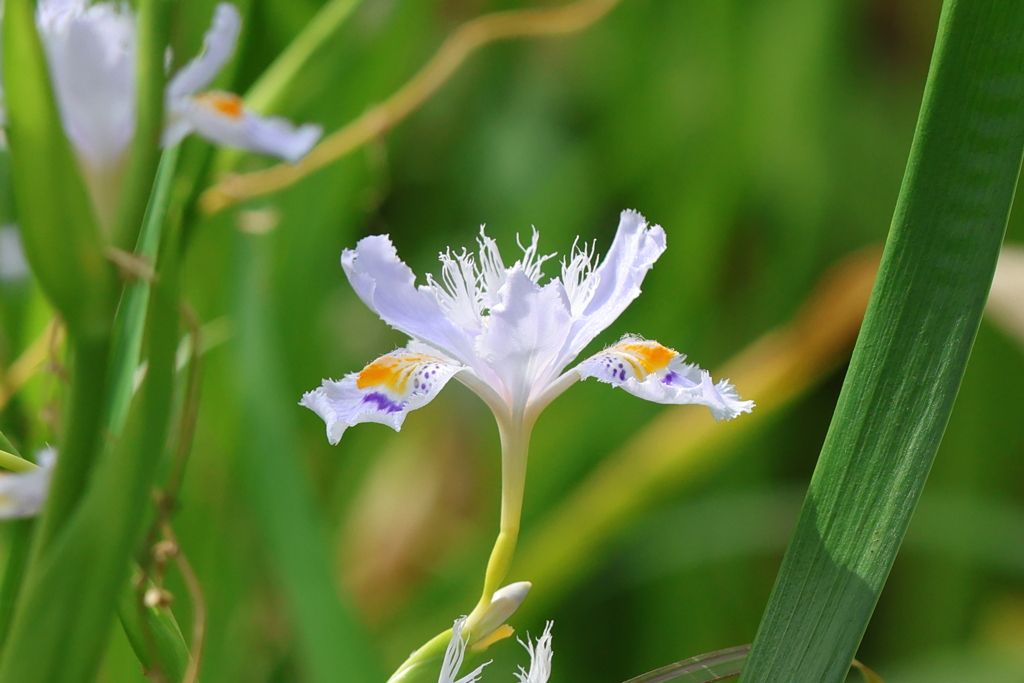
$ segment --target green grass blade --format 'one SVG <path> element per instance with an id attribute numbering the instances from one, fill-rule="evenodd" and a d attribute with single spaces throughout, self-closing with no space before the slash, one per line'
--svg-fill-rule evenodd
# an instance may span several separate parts
<path id="1" fill-rule="evenodd" d="M 169 608 L 163 607 L 146 607 L 139 604 L 138 595 L 130 581 L 121 592 L 117 608 L 119 617 L 130 644 L 144 670 L 149 671 L 159 670 L 168 681 L 175 682 L 182 681 L 189 661 L 190 655 L 179 626 Z"/>
<path id="2" fill-rule="evenodd" d="M 915 138 L 879 275 L 840 398 L 796 528 L 741 679 L 747 683 L 784 681 L 834 683 L 844 679 L 901 543 L 949 417 L 979 323 L 1011 205 L 1024 147 L 1024 5 L 1011 0 L 992 2 L 946 0 Z"/>
<path id="3" fill-rule="evenodd" d="M 261 113 L 272 113 L 278 111 L 289 86 L 301 70 L 324 44 L 335 34 L 356 7 L 360 4 L 361 0 L 328 0 L 300 33 L 263 73 L 247 92 L 244 99 L 247 106 Z"/>
<path id="4" fill-rule="evenodd" d="M 86 683 L 94 678 L 110 629 L 118 596 L 127 581 L 130 559 L 139 542 L 152 484 L 165 446 L 172 403 L 175 355 L 178 342 L 179 286 L 179 245 L 176 230 L 164 231 L 146 324 L 148 372 L 140 400 L 132 405 L 123 436 L 106 449 L 93 470 L 80 504 L 47 546 L 33 553 L 0 664 L 0 683 Z"/>
<path id="5" fill-rule="evenodd" d="M 138 367 L 151 286 L 150 282 L 141 279 L 126 288 L 115 320 L 110 383 L 111 388 L 110 411 L 108 427 L 112 435 L 118 435 L 123 428 L 133 393 L 135 373 Z M 135 255 L 149 262 L 155 259 L 167 213 L 178 156 L 178 145 L 166 150 L 161 158 L 156 179 L 136 246 Z"/>

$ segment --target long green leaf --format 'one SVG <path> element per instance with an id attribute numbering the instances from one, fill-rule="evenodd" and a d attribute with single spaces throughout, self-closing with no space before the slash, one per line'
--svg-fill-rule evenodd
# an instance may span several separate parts
<path id="1" fill-rule="evenodd" d="M 1012 202 L 1024 146 L 1024 4 L 1014 1 L 946 0 L 919 120 L 892 227 L 871 301 L 823 450 L 742 678 L 747 683 L 836 683 L 845 677 L 901 543 L 943 433 L 975 338 Z"/>
<path id="2" fill-rule="evenodd" d="M 48 546 L 33 555 L 0 664 L 0 683 L 85 683 L 94 677 L 108 635 L 118 595 L 127 579 L 130 558 L 139 541 L 150 491 L 166 441 L 173 394 L 174 361 L 178 338 L 178 302 L 179 242 L 175 229 L 164 232 L 146 325 L 149 368 L 141 399 L 132 406 L 123 436 L 103 454 L 94 471 L 80 505 Z"/>
<path id="3" fill-rule="evenodd" d="M 142 279 L 125 288 L 115 321 L 110 380 L 111 394 L 108 428 L 113 435 L 118 435 L 123 427 L 134 390 L 135 373 L 138 367 L 151 283 Z M 135 250 L 135 255 L 146 261 L 155 259 L 167 213 L 178 155 L 178 145 L 166 150 L 161 159 L 156 179 Z"/>

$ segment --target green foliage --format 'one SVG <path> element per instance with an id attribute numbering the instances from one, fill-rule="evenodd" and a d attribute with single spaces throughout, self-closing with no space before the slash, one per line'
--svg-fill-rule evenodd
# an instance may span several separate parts
<path id="1" fill-rule="evenodd" d="M 1019 38 L 1024 26 L 1024 10 L 1016 3 L 946 2 L 915 139 L 876 286 L 808 494 L 741 681 L 843 681 L 900 546 L 946 426 L 969 357 L 993 275 L 1024 154 L 1024 45 Z"/>
<path id="2" fill-rule="evenodd" d="M 82 485 L 17 607 L 17 651 L 4 652 L 3 681 L 76 681 L 139 683 L 149 655 L 129 578 L 133 556 L 143 564 L 142 527 L 150 522 L 152 486 L 162 487 L 163 414 L 178 426 L 186 380 L 167 369 L 181 332 L 171 319 L 184 301 L 207 327 L 230 331 L 230 340 L 206 348 L 194 448 L 171 524 L 200 581 L 208 614 L 199 683 L 381 681 L 415 649 L 473 607 L 496 526 L 499 467 L 496 432 L 486 408 L 455 382 L 396 433 L 373 424 L 351 429 L 337 448 L 327 445 L 322 422 L 295 402 L 324 377 L 340 377 L 403 342 L 356 299 L 338 265 L 339 252 L 365 234 L 388 232 L 417 273 L 438 272 L 437 251 L 471 245 L 481 222 L 510 255 L 517 235 L 538 226 L 543 251 L 565 253 L 577 234 L 605 253 L 619 210 L 631 206 L 667 228 L 668 248 L 627 313 L 592 348 L 632 331 L 671 345 L 712 370 L 795 313 L 819 276 L 843 255 L 884 238 L 906 162 L 938 13 L 937 0 L 849 3 L 810 0 L 727 0 L 712 2 L 625 2 L 580 36 L 503 43 L 480 50 L 419 110 L 384 137 L 288 189 L 208 219 L 190 205 L 223 167 L 243 172 L 272 164 L 263 157 L 214 148 L 194 136 L 182 143 L 161 236 L 180 229 L 180 296 L 150 294 L 145 331 L 116 327 L 114 351 L 79 364 L 59 347 L 0 413 L 0 428 L 23 453 L 49 442 L 71 449 L 51 416 L 94 405 L 87 419 L 102 425 L 113 393 L 128 410 L 124 433 L 70 480 Z M 555 619 L 554 683 L 621 681 L 700 653 L 752 641 L 835 404 L 843 367 L 805 395 L 642 500 L 634 520 L 567 561 L 556 592 L 538 582 L 512 624 L 521 638 Z M 890 683 L 949 680 L 1019 681 L 1024 587 L 1024 437 L 1018 422 L 1024 399 L 1024 356 L 1014 340 L 983 326 L 927 490 L 857 656 Z M 401 86 L 459 23 L 489 11 L 550 4 L 500 0 L 466 3 L 257 0 L 237 3 L 245 18 L 237 56 L 215 87 L 251 93 L 271 64 L 302 63 L 274 86 L 269 111 L 335 131 Z M 562 501 L 662 410 L 596 383 L 581 383 L 547 409 L 534 434 L 523 521 L 525 537 L 546 526 Z M 62 141 L 64 157 L 25 158 L 49 175 L 35 187 L 48 220 L 70 221 L 41 241 L 27 216 L 5 201 L 2 222 L 18 218 L 37 277 L 33 284 L 0 284 L 0 384 L 52 314 L 40 290 L 59 308 L 77 311 L 98 287 L 66 285 L 82 270 L 72 235 L 93 218 L 72 192 L 53 195 L 77 167 Z M 151 616 L 161 668 L 172 678 L 183 670 L 196 621 L 187 586 L 173 567 L 165 579 L 174 603 Z M 180 0 L 168 24 L 174 71 L 198 52 L 216 0 Z M 476 665 L 493 658 L 483 681 L 507 679 L 527 655 L 512 637 L 472 655 Z M 40 61 L 10 59 L 34 31 L 4 39 L 7 106 Z M 6 0 L 5 32 L 30 28 L 30 2 Z M 125 382 L 136 359 L 150 362 L 146 383 L 128 406 Z M 56 119 L 9 111 L 13 123 L 59 132 Z M 0 552 L 10 570 L 18 554 L 14 527 L 6 522 Z M 138 293 L 121 298 L 120 321 L 139 320 Z M 108 644 L 117 603 L 135 655 L 120 636 Z M 65 366 L 80 388 L 94 375 L 92 389 L 54 401 L 67 385 Z M 13 159 L 28 137 L 10 129 Z M 160 16 L 168 2 L 133 3 Z M 128 181 L 149 184 L 157 160 L 149 168 Z M 157 38 L 144 48 L 152 75 Z M 140 247 L 124 226 L 122 248 Z M 157 114 L 155 85 L 143 98 Z M 132 198 L 141 215 L 148 188 Z M 108 291 L 106 330 L 116 300 Z M 0 152 L 0 203 L 6 194 Z M 1010 239 L 1024 235 L 1015 218 Z"/>
<path id="3" fill-rule="evenodd" d="M 12 159 L 12 180 L 25 249 L 34 267 L 38 281 L 75 334 L 84 341 L 106 336 L 115 300 L 114 270 L 103 255 L 103 241 L 92 204 L 80 174 L 77 161 L 64 134 L 49 81 L 43 50 L 36 32 L 33 16 L 34 4 L 27 0 L 15 0 L 5 5 L 3 46 L 4 84 L 8 123 L 7 129 Z"/>

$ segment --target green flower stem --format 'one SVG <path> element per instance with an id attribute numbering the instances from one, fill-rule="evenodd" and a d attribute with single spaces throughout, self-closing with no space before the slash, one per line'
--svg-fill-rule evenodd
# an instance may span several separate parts
<path id="1" fill-rule="evenodd" d="M 165 446 L 174 386 L 174 361 L 178 338 L 178 297 L 179 247 L 176 230 L 165 231 L 147 321 L 149 371 L 139 401 L 133 403 L 123 436 L 103 454 L 90 477 L 89 487 L 73 515 L 43 552 L 35 551 L 13 617 L 9 639 L 0 661 L 0 683 L 86 683 L 93 680 L 106 642 L 118 597 L 127 580 L 130 559 L 139 542 L 152 484 Z M 66 465 L 64 452 L 56 474 Z"/>
<path id="2" fill-rule="evenodd" d="M 245 104 L 255 111 L 262 113 L 270 113 L 278 111 L 289 86 L 301 70 L 327 41 L 332 38 L 362 0 L 328 0 L 304 28 L 277 57 L 250 88 L 244 98 Z"/>
<path id="3" fill-rule="evenodd" d="M 490 635 L 486 633 L 473 634 L 473 628 L 488 612 L 494 594 L 501 586 L 509 572 L 518 540 L 528 460 L 529 441 L 538 410 L 525 415 L 521 412 L 508 419 L 499 418 L 498 423 L 502 452 L 502 500 L 499 533 L 490 555 L 486 570 L 482 595 L 479 602 L 466 620 L 466 627 L 471 643 Z M 451 637 L 451 629 L 447 629 L 416 650 L 389 678 L 388 683 L 411 683 L 437 675 L 435 666 L 443 655 Z"/>
<path id="4" fill-rule="evenodd" d="M 417 683 L 437 678 L 438 666 L 443 657 L 451 638 L 452 630 L 449 628 L 434 637 L 414 652 L 395 672 L 386 683 Z"/>
<path id="5" fill-rule="evenodd" d="M 507 423 L 499 419 L 499 429 L 502 452 L 502 497 L 499 534 L 491 553 L 485 574 L 483 593 L 477 606 L 467 619 L 467 629 L 472 635 L 472 626 L 481 618 L 488 607 L 495 592 L 500 588 L 510 569 L 519 534 L 528 459 L 529 442 L 534 420 L 520 414 L 515 416 Z"/>
<path id="6" fill-rule="evenodd" d="M 7 560 L 3 576 L 3 582 L 0 588 L 0 648 L 3 648 L 10 626 L 16 600 L 20 591 L 23 581 L 32 541 L 32 533 L 35 527 L 35 520 L 29 519 L 21 519 L 9 522 L 8 551 Z"/>
<path id="7" fill-rule="evenodd" d="M 139 280 L 126 287 L 114 324 L 114 344 L 112 354 L 110 410 L 107 422 L 110 433 L 116 437 L 122 432 L 134 391 L 135 373 L 139 365 L 147 309 L 150 295 L 151 283 L 144 280 Z M 156 179 L 135 250 L 135 255 L 149 262 L 156 258 L 163 228 L 165 224 L 179 151 L 178 145 L 166 149 L 161 158 Z"/>
<path id="8" fill-rule="evenodd" d="M 829 430 L 799 518 L 741 678 L 746 683 L 838 683 L 845 678 L 904 537 L 950 415 L 976 334 L 1003 238 L 1024 153 L 1024 5 L 1017 0 L 946 0 L 909 161 L 873 293 Z"/>

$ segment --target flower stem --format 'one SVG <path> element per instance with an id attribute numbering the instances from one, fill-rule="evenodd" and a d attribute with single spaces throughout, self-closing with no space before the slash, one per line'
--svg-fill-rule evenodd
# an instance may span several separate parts
<path id="1" fill-rule="evenodd" d="M 535 418 L 518 413 L 513 415 L 511 420 L 498 420 L 502 452 L 502 500 L 499 533 L 491 553 L 486 570 L 483 591 L 480 601 L 467 621 L 467 627 L 471 627 L 483 616 L 490 604 L 493 596 L 507 576 L 518 540 L 527 466 L 529 442 Z"/>

